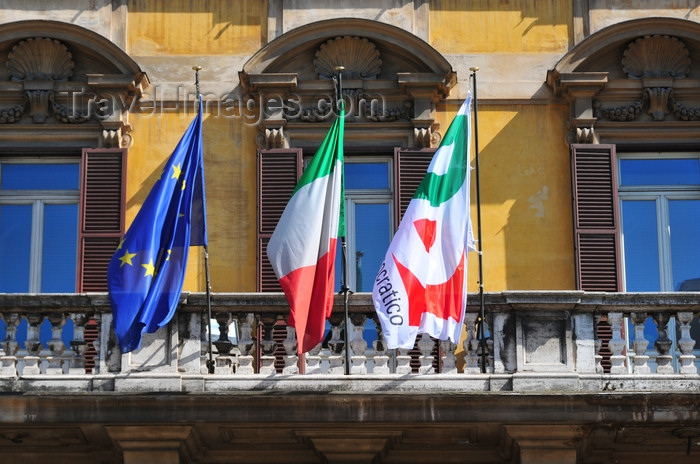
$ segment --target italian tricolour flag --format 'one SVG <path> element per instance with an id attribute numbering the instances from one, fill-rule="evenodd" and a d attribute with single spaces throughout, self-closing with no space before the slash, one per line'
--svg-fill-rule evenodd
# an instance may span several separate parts
<path id="1" fill-rule="evenodd" d="M 475 249 L 469 214 L 469 146 L 471 94 L 459 110 L 434 156 L 424 178 L 408 206 L 377 275 L 373 289 L 373 301 L 380 320 L 388 348 L 412 349 L 418 333 L 424 333 L 441 340 L 449 339 L 457 344 L 461 333 L 467 298 L 466 285 L 467 252 Z"/>
<path id="2" fill-rule="evenodd" d="M 290 305 L 289 325 L 295 327 L 298 343 L 297 349 L 299 354 L 308 352 L 321 342 L 324 335 L 326 319 L 330 316 L 333 305 L 336 248 L 338 237 L 344 236 L 344 219 L 341 213 L 343 154 L 344 111 L 340 110 L 340 115 L 333 124 L 318 150 L 301 177 L 268 243 L 267 250 L 268 257 Z"/>

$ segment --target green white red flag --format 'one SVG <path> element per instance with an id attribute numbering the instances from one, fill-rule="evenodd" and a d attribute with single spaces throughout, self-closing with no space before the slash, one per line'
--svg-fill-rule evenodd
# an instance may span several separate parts
<path id="1" fill-rule="evenodd" d="M 391 243 L 376 278 L 373 289 L 373 301 L 380 320 L 388 348 L 412 349 L 418 333 L 424 333 L 441 340 L 449 339 L 457 344 L 461 333 L 467 298 L 466 284 L 467 252 L 475 250 L 469 211 L 469 148 L 471 95 L 469 95 L 452 122 L 407 210 Z"/>
<path id="2" fill-rule="evenodd" d="M 297 349 L 299 354 L 310 351 L 323 340 L 326 319 L 330 316 L 333 305 L 336 249 L 338 238 L 345 235 L 344 219 L 342 215 L 341 201 L 342 195 L 344 112 L 341 108 L 340 115 L 334 123 L 300 179 L 268 243 L 267 250 L 268 257 L 290 305 L 289 325 L 295 328 L 298 342 Z"/>

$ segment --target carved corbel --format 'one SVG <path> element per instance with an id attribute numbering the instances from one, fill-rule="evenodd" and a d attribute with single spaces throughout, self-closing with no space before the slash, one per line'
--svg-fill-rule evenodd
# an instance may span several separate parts
<path id="1" fill-rule="evenodd" d="M 571 102 L 573 115 L 572 122 L 577 134 L 577 139 L 582 138 L 589 139 L 593 132 L 593 128 L 597 119 L 594 110 L 593 98 L 604 88 L 608 81 L 608 73 L 602 72 L 577 72 L 575 73 L 565 73 L 558 76 L 557 88 L 565 98 Z"/>

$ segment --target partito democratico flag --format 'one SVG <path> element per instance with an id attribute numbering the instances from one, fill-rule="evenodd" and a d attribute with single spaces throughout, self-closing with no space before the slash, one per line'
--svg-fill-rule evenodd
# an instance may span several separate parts
<path id="1" fill-rule="evenodd" d="M 471 95 L 469 95 L 456 115 L 407 209 L 380 268 L 373 287 L 373 301 L 380 320 L 388 348 L 413 348 L 418 333 L 426 333 L 441 340 L 449 339 L 455 343 L 459 341 L 466 304 L 466 283 L 467 251 L 475 249 L 469 214 L 469 144 Z"/>
<path id="2" fill-rule="evenodd" d="M 331 313 L 333 305 L 336 248 L 338 237 L 344 236 L 344 219 L 341 212 L 343 158 L 344 112 L 341 108 L 340 115 L 333 124 L 318 150 L 301 177 L 268 243 L 267 250 L 268 257 L 290 305 L 289 324 L 295 328 L 298 342 L 297 350 L 300 354 L 310 351 L 323 340 L 325 323 Z"/>

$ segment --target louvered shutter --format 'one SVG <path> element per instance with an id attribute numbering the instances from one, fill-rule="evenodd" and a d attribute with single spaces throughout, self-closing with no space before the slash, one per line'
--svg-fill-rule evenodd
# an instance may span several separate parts
<path id="1" fill-rule="evenodd" d="M 258 223 L 257 246 L 258 268 L 258 291 L 265 292 L 282 292 L 281 288 L 266 254 L 267 244 L 294 190 L 302 172 L 302 149 L 263 149 L 258 151 Z"/>
<path id="2" fill-rule="evenodd" d="M 413 150 L 395 148 L 395 174 L 394 172 L 396 199 L 395 209 L 396 213 L 395 222 L 397 228 L 406 210 L 418 187 L 425 176 L 433 156 L 436 150 L 428 148 L 424 149 L 411 149 Z"/>
<path id="3" fill-rule="evenodd" d="M 586 291 L 597 291 L 616 292 L 621 291 L 621 281 L 619 247 L 619 217 L 617 199 L 616 154 L 614 145 L 571 145 L 574 227 L 576 251 L 577 288 Z"/>
<path id="4" fill-rule="evenodd" d="M 80 198 L 80 211 L 78 285 L 78 292 L 108 291 L 106 275 L 109 262 L 123 234 L 125 194 L 126 149 L 84 149 L 82 155 L 82 168 Z"/>

